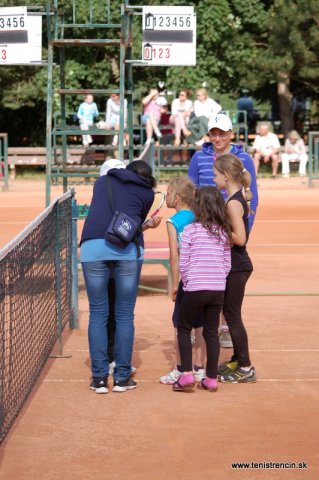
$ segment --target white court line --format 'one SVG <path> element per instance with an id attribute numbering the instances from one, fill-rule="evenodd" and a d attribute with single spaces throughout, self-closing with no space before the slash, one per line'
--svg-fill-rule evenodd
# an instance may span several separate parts
<path id="1" fill-rule="evenodd" d="M 268 253 L 270 254 L 265 254 L 259 253 L 261 254 L 255 253 L 250 254 L 254 257 L 279 257 L 283 258 L 283 254 L 285 257 L 292 256 L 311 256 L 312 258 L 317 254 L 313 253 L 306 253 L 302 252 L 298 253 L 289 253 L 283 252 L 285 253 L 277 254 Z M 250 251 L 252 250 L 250 247 Z"/>
<path id="2" fill-rule="evenodd" d="M 285 379 L 276 378 L 262 379 L 258 378 L 257 383 L 260 382 L 271 382 L 275 383 L 284 382 L 302 382 L 315 383 L 319 382 L 319 378 L 307 378 L 301 379 L 297 378 Z M 67 379 L 69 380 L 61 379 L 44 379 L 43 383 L 89 383 L 89 379 L 85 380 L 81 379 Z M 157 380 L 159 379 L 141 379 L 137 378 L 137 382 L 140 383 L 154 383 L 159 384 L 161 383 Z"/>
<path id="3" fill-rule="evenodd" d="M 250 349 L 251 352 L 256 352 L 260 353 L 265 352 L 283 353 L 287 352 L 302 353 L 319 352 L 319 349 Z M 73 350 L 65 350 L 66 353 L 79 353 L 83 352 L 85 353 L 89 353 L 89 349 L 77 349 Z M 148 353 L 149 349 L 147 350 L 133 350 L 134 353 Z"/>
<path id="4" fill-rule="evenodd" d="M 285 219 L 281 220 L 270 220 L 272 219 L 266 220 L 260 220 L 256 219 L 255 223 L 319 223 L 319 220 L 289 220 Z"/>
<path id="5" fill-rule="evenodd" d="M 319 349 L 250 349 L 251 352 L 299 352 L 303 353 L 312 352 L 319 352 Z"/>
<path id="6" fill-rule="evenodd" d="M 280 247 L 284 246 L 287 247 L 310 247 L 310 246 L 314 247 L 318 247 L 319 245 L 319 243 L 263 243 L 265 244 L 261 243 L 256 244 L 252 243 L 248 245 L 250 246 L 248 247 L 273 247 L 273 246 L 277 247 L 281 246 Z"/>
<path id="7" fill-rule="evenodd" d="M 24 225 L 29 223 L 31 222 L 25 221 L 0 221 L 1 225 L 20 225 L 18 224 Z"/>

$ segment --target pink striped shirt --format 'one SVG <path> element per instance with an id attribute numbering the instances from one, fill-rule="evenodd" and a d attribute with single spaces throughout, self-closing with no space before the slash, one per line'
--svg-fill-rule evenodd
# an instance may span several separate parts
<path id="1" fill-rule="evenodd" d="M 225 291 L 226 279 L 231 267 L 231 251 L 225 233 L 221 232 L 221 239 L 211 235 L 200 223 L 193 223 L 188 225 L 184 228 L 181 247 L 179 264 L 181 277 L 185 291 L 198 291 L 202 290 L 221 291 Z"/>

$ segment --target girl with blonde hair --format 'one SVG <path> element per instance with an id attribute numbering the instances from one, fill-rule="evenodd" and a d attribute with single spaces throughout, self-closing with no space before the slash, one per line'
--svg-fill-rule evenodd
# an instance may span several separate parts
<path id="1" fill-rule="evenodd" d="M 216 158 L 213 169 L 217 188 L 226 190 L 228 197 L 226 201 L 227 210 L 230 218 L 232 232 L 231 237 L 233 245 L 231 252 L 231 270 L 227 278 L 223 309 L 223 314 L 228 325 L 234 349 L 234 354 L 230 360 L 218 366 L 219 380 L 225 383 L 249 383 L 256 382 L 256 372 L 250 361 L 248 343 L 248 336 L 242 320 L 241 310 L 246 284 L 253 270 L 253 266 L 246 249 L 249 233 L 248 218 L 251 212 L 250 203 L 252 196 L 250 188 L 251 178 L 250 174 L 244 167 L 239 158 L 232 154 L 225 154 Z"/>

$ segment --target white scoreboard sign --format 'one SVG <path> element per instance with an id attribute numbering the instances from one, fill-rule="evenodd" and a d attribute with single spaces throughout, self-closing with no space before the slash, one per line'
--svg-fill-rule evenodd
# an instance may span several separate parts
<path id="1" fill-rule="evenodd" d="M 29 64 L 42 62 L 42 16 L 27 16 L 27 6 L 20 7 L 0 7 L 0 64 Z"/>
<path id="2" fill-rule="evenodd" d="M 196 15 L 193 7 L 187 6 L 178 7 L 174 6 L 143 6 L 143 23 L 142 28 L 143 32 L 142 55 L 142 59 L 148 65 L 167 66 L 169 65 L 192 66 L 196 65 Z"/>

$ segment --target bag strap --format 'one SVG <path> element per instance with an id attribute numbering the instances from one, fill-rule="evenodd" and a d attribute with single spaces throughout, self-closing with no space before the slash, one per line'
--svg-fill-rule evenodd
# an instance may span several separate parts
<path id="1" fill-rule="evenodd" d="M 112 212 L 113 216 L 114 214 L 114 208 L 113 195 L 111 181 L 110 177 L 107 174 L 106 176 L 106 180 L 108 196 L 109 199 Z M 135 245 L 137 253 L 137 258 L 140 258 L 141 254 L 140 250 L 140 246 L 138 242 L 138 241 L 136 234 L 132 241 Z M 142 230 L 140 227 L 137 233 L 142 232 Z"/>
<path id="2" fill-rule="evenodd" d="M 106 176 L 106 180 L 108 196 L 112 212 L 114 215 L 114 208 L 113 195 L 112 191 L 111 180 L 109 176 L 107 174 Z"/>

